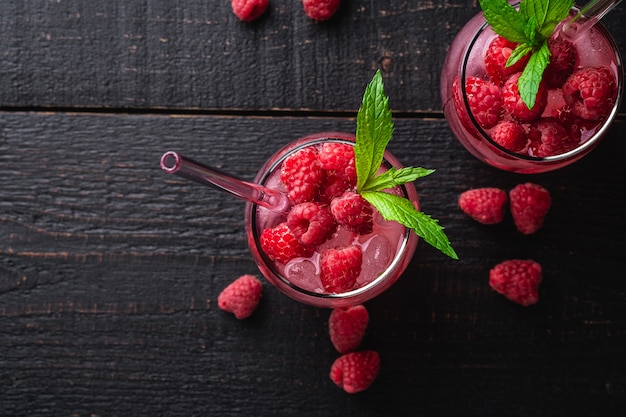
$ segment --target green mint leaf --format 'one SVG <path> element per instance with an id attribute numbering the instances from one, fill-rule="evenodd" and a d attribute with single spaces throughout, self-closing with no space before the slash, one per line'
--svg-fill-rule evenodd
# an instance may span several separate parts
<path id="1" fill-rule="evenodd" d="M 396 186 L 412 182 L 418 179 L 431 174 L 435 171 L 419 167 L 406 167 L 399 169 L 393 168 L 393 167 L 381 174 L 369 179 L 364 185 L 361 191 L 363 192 L 370 191 L 380 191 L 386 189 L 392 188 Z"/>
<path id="2" fill-rule="evenodd" d="M 438 221 L 423 213 L 417 210 L 411 201 L 405 198 L 395 195 L 378 191 L 373 192 L 365 192 L 361 195 L 380 212 L 384 219 L 389 220 L 396 221 L 411 229 L 428 243 L 453 259 L 458 259 L 458 255 L 456 254 Z"/>
<path id="3" fill-rule="evenodd" d="M 511 66 L 518 62 L 521 59 L 528 54 L 533 52 L 533 48 L 529 45 L 525 44 L 519 44 L 512 52 L 507 61 L 506 66 L 507 67 Z"/>
<path id="4" fill-rule="evenodd" d="M 537 21 L 535 17 L 531 16 L 526 23 L 525 32 L 528 39 L 528 45 L 534 46 L 539 45 L 544 41 L 543 37 L 538 36 L 537 29 Z"/>
<path id="5" fill-rule="evenodd" d="M 357 190 L 360 190 L 369 179 L 375 176 L 382 162 L 386 147 L 392 136 L 394 127 L 387 97 L 384 91 L 382 77 L 379 69 L 367 86 L 363 97 L 362 104 L 357 115 L 355 155 L 355 164 L 357 175 Z"/>
<path id="6" fill-rule="evenodd" d="M 480 6 L 483 11 L 483 15 L 488 23 L 496 33 L 513 42 L 520 43 L 527 43 L 528 41 L 525 30 L 526 26 L 526 19 L 505 0 L 479 0 Z"/>
<path id="7" fill-rule="evenodd" d="M 545 3 L 545 9 L 543 21 L 541 23 L 538 17 L 538 31 L 544 39 L 548 39 L 552 34 L 557 25 L 569 15 L 571 8 L 575 5 L 575 0 L 561 0 L 557 1 L 543 0 L 532 0 L 533 3 L 541 2 Z M 539 7 L 535 6 L 535 10 Z M 524 0 L 527 1 L 531 0 Z"/>
<path id="8" fill-rule="evenodd" d="M 542 78 L 543 73 L 549 62 L 550 54 L 547 42 L 544 42 L 539 49 L 532 54 L 518 81 L 518 89 L 522 100 L 530 110 L 534 107 L 536 101 L 536 97 Z"/>

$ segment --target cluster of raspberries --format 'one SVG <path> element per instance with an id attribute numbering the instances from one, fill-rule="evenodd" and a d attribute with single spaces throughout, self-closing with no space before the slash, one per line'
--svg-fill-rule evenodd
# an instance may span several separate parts
<path id="1" fill-rule="evenodd" d="M 542 226 L 545 218 L 551 206 L 551 196 L 547 189 L 533 183 L 523 183 L 516 186 L 508 193 L 500 188 L 490 187 L 471 189 L 462 193 L 459 197 L 458 204 L 462 211 L 479 223 L 490 225 L 502 222 L 506 212 L 507 203 L 509 203 L 510 211 L 516 227 L 521 233 L 528 235 L 537 232 Z M 511 259 L 503 262 L 491 269 L 489 276 L 489 285 L 496 291 L 512 301 L 522 305 L 527 306 L 538 302 L 538 288 L 542 280 L 542 269 L 540 264 L 532 260 Z"/>
<path id="2" fill-rule="evenodd" d="M 263 15 L 266 11 L 269 5 L 269 0 L 231 0 L 231 4 L 233 12 L 241 21 L 252 21 Z M 335 13 L 339 7 L 341 2 L 340 0 L 302 0 L 304 11 L 311 19 L 322 21 L 330 19 Z"/>
<path id="3" fill-rule="evenodd" d="M 285 159 L 281 167 L 280 178 L 293 205 L 290 210 L 285 221 L 275 226 L 264 229 L 259 238 L 261 249 L 271 260 L 284 264 L 295 258 L 301 257 L 308 258 L 318 251 L 319 257 L 320 280 L 325 291 L 329 293 L 340 293 L 353 289 L 361 272 L 362 250 L 360 246 L 350 243 L 344 246 L 320 247 L 333 236 L 340 227 L 354 234 L 365 235 L 372 233 L 374 209 L 363 197 L 353 191 L 356 187 L 356 174 L 354 148 L 349 144 L 328 142 L 318 146 L 310 146 L 299 150 Z"/>
<path id="4" fill-rule="evenodd" d="M 510 67 L 505 67 L 507 60 L 517 45 L 500 36 L 496 36 L 488 46 L 484 58 L 488 79 L 475 76 L 468 77 L 465 82 L 466 97 L 474 119 L 497 144 L 513 152 L 538 157 L 554 156 L 573 150 L 585 140 L 582 135 L 584 131 L 591 133 L 599 126 L 611 111 L 617 94 L 616 81 L 613 73 L 607 66 L 576 68 L 577 52 L 571 43 L 557 38 L 549 40 L 548 44 L 551 54 L 550 61 L 543 75 L 534 106 L 530 110 L 521 98 L 518 89 L 518 80 L 528 60 L 528 55 Z M 462 122 L 467 129 L 473 131 L 472 124 L 463 104 L 458 77 L 453 86 L 456 107 Z M 548 94 L 552 102 L 558 101 L 557 107 L 548 106 Z"/>

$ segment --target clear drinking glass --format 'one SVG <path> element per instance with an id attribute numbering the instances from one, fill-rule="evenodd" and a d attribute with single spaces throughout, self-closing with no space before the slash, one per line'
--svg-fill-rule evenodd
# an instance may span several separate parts
<path id="1" fill-rule="evenodd" d="M 298 258 L 285 265 L 270 260 L 262 250 L 259 238 L 263 230 L 285 221 L 286 215 L 253 202 L 247 202 L 245 213 L 245 224 L 248 243 L 254 259 L 263 275 L 277 288 L 286 295 L 298 301 L 315 306 L 332 308 L 360 304 L 380 294 L 396 282 L 411 260 L 416 248 L 418 238 L 415 233 L 398 223 L 385 221 L 377 214 L 374 218 L 374 227 L 372 233 L 361 237 L 348 236 L 339 229 L 331 241 L 325 244 L 332 246 L 334 241 L 357 239 L 363 250 L 363 261 L 362 272 L 354 289 L 341 293 L 328 293 L 324 291 L 319 280 L 318 252 L 306 259 Z M 279 150 L 265 163 L 258 173 L 254 183 L 270 189 L 284 190 L 279 178 L 282 164 L 288 157 L 299 150 L 309 146 L 320 147 L 325 143 L 332 142 L 344 143 L 354 146 L 355 135 L 335 132 L 326 132 L 314 134 L 298 139 Z M 411 200 L 418 209 L 417 193 L 413 184 L 409 183 L 395 188 L 393 191 Z M 391 153 L 386 152 L 381 169 L 387 169 L 393 166 L 397 168 L 403 167 Z"/>
<path id="2" fill-rule="evenodd" d="M 487 24 L 481 12 L 468 22 L 457 35 L 449 49 L 442 70 L 440 89 L 444 114 L 454 134 L 467 150 L 481 161 L 503 170 L 521 173 L 538 173 L 554 170 L 570 164 L 580 159 L 594 149 L 605 135 L 616 116 L 624 91 L 623 64 L 619 49 L 611 36 L 603 26 L 599 23 L 579 34 L 573 44 L 578 53 L 574 68 L 597 67 L 607 67 L 616 81 L 614 99 L 611 108 L 601 119 L 592 121 L 586 120 L 580 121 L 570 118 L 561 88 L 548 88 L 547 104 L 540 118 L 558 121 L 565 128 L 580 135 L 576 142 L 562 153 L 546 156 L 536 156 L 528 144 L 524 150 L 515 152 L 502 146 L 491 138 L 492 127 L 481 127 L 469 106 L 466 82 L 469 77 L 489 79 L 483 59 L 490 42 L 497 36 Z M 523 122 L 525 131 L 536 133 L 531 122 Z M 557 26 L 554 37 L 558 34 L 562 26 Z M 579 10 L 575 8 L 571 11 L 571 17 Z"/>

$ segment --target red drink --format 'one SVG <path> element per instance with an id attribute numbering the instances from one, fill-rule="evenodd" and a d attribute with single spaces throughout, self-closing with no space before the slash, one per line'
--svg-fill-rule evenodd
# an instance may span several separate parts
<path id="1" fill-rule="evenodd" d="M 623 69 L 619 49 L 607 31 L 599 23 L 581 34 L 570 46 L 576 51 L 568 73 L 560 80 L 552 79 L 549 66 L 544 75 L 541 89 L 545 88 L 546 98 L 542 106 L 539 93 L 536 108 L 540 111 L 536 115 L 528 117 L 517 115 L 506 106 L 507 78 L 515 76 L 515 72 L 522 70 L 514 67 L 499 79 L 485 66 L 486 55 L 491 43 L 498 37 L 488 25 L 481 13 L 468 22 L 454 40 L 448 52 L 443 68 L 441 82 L 441 93 L 444 113 L 452 130 L 462 144 L 478 159 L 500 169 L 522 173 L 536 173 L 549 171 L 571 164 L 586 155 L 600 142 L 616 115 L 623 93 Z M 584 71 L 590 71 L 610 77 L 612 83 L 605 108 L 595 113 L 579 108 L 579 92 L 571 89 Z M 499 89 L 502 109 L 494 114 L 482 114 L 470 104 L 475 94 L 485 87 L 485 81 L 494 91 Z M 503 121 L 512 122 L 522 127 L 524 133 L 514 145 L 498 140 L 496 130 L 502 127 L 496 125 Z M 544 129 L 553 129 L 551 138 L 559 135 L 567 139 L 557 145 L 554 141 L 546 144 Z M 561 26 L 556 26 L 555 34 L 561 33 Z"/>
<path id="2" fill-rule="evenodd" d="M 287 216 L 249 202 L 246 207 L 246 228 L 249 245 L 255 260 L 264 276 L 274 285 L 287 295 L 301 302 L 322 307 L 335 307 L 359 304 L 381 293 L 397 280 L 409 263 L 416 248 L 418 238 L 413 232 L 397 222 L 384 220 L 376 210 L 374 210 L 372 233 L 358 234 L 339 225 L 330 238 L 307 254 L 284 262 L 273 260 L 264 253 L 260 240 L 261 232 L 284 222 Z M 345 291 L 333 292 L 326 291 L 320 279 L 320 257 L 323 250 L 348 245 L 358 246 L 362 253 L 361 272 L 357 278 L 355 284 Z M 285 191 L 285 187 L 280 178 L 282 164 L 291 155 L 304 148 L 311 147 L 319 148 L 325 143 L 333 142 L 354 145 L 354 135 L 333 132 L 316 134 L 299 139 L 280 150 L 262 167 L 254 182 L 271 189 Z M 418 203 L 416 191 L 411 183 L 388 190 L 411 200 L 417 208 Z M 401 167 L 400 163 L 386 151 L 384 163 L 380 170 L 385 170 L 392 166 Z"/>

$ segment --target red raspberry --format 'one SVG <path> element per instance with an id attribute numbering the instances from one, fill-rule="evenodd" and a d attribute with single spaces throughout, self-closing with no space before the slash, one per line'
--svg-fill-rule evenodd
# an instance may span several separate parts
<path id="1" fill-rule="evenodd" d="M 334 197 L 340 196 L 345 191 L 356 187 L 357 178 L 356 173 L 354 147 L 350 145 L 341 143 L 325 143 L 322 146 L 319 156 L 320 163 L 323 169 L 326 173 L 326 185 L 324 193 L 329 201 Z"/>
<path id="2" fill-rule="evenodd" d="M 363 234 L 368 234 L 372 232 L 373 222 L 373 209 L 370 203 L 360 195 L 350 191 L 346 191 L 342 196 L 332 200 L 330 205 L 331 211 L 338 224 L 356 233 Z"/>
<path id="3" fill-rule="evenodd" d="M 560 88 L 567 79 L 573 72 L 577 56 L 576 50 L 570 42 L 557 38 L 552 38 L 548 40 L 548 46 L 551 54 L 550 61 L 544 72 L 543 81 L 548 88 Z"/>
<path id="4" fill-rule="evenodd" d="M 359 246 L 352 245 L 347 247 L 339 249 L 328 249 L 323 252 L 320 257 L 320 264 L 321 272 L 320 279 L 325 290 L 330 293 L 339 293 L 347 291 L 353 288 L 357 278 L 361 274 L 362 252 Z"/>
<path id="5" fill-rule="evenodd" d="M 551 118 L 542 118 L 532 124 L 529 131 L 530 143 L 530 154 L 537 157 L 545 157 L 557 155 L 570 151 L 576 147 L 580 138 L 580 129 L 575 129 L 571 132 L 566 129 L 557 119 Z"/>
<path id="6" fill-rule="evenodd" d="M 269 2 L 268 0 L 231 0 L 231 4 L 233 12 L 240 20 L 245 21 L 252 21 L 264 14 L 268 6 Z"/>
<path id="7" fill-rule="evenodd" d="M 529 109 L 527 105 L 522 100 L 518 88 L 518 80 L 521 74 L 520 72 L 511 76 L 505 83 L 501 91 L 502 99 L 502 105 L 514 118 L 523 122 L 531 122 L 541 116 L 547 104 L 547 91 L 544 85 L 540 84 L 533 109 Z"/>
<path id="8" fill-rule="evenodd" d="M 462 95 L 460 82 L 460 78 L 456 76 L 453 82 L 453 96 L 455 108 L 458 115 L 460 121 L 464 128 L 468 130 L 472 135 L 479 135 L 478 131 L 476 130 L 470 117 L 464 102 Z"/>
<path id="9" fill-rule="evenodd" d="M 317 150 L 313 147 L 307 147 L 296 152 L 288 157 L 283 163 L 281 170 L 281 179 L 287 190 L 290 198 L 294 204 L 316 200 L 318 195 L 319 188 L 322 183 L 324 176 L 323 171 L 319 162 Z"/>
<path id="10" fill-rule="evenodd" d="M 261 233 L 260 240 L 261 247 L 267 256 L 271 259 L 282 263 L 286 263 L 292 259 L 299 257 L 309 257 L 314 253 L 314 248 L 301 244 L 285 222 L 278 225 L 273 228 L 267 228 Z"/>
<path id="11" fill-rule="evenodd" d="M 312 202 L 306 202 L 294 206 L 290 211 L 287 217 L 287 223 L 289 228 L 296 237 L 302 244 L 310 246 L 316 246 L 324 242 L 333 234 L 336 229 L 336 222 L 328 206 Z"/>
<path id="12" fill-rule="evenodd" d="M 251 315 L 256 308 L 260 300 L 262 291 L 262 284 L 255 276 L 249 275 L 242 275 L 226 287 L 218 296 L 218 304 L 219 308 L 225 311 L 233 313 L 237 319 L 243 319 Z"/>
<path id="13" fill-rule="evenodd" d="M 350 307 L 333 309 L 329 318 L 329 330 L 330 338 L 334 346 L 339 353 L 345 353 L 356 350 L 360 345 L 365 333 L 369 319 L 369 315 L 367 309 L 362 305 L 358 305 Z"/>
<path id="14" fill-rule="evenodd" d="M 489 284 L 493 290 L 503 295 L 510 300 L 519 304 L 526 306 L 537 303 L 539 297 L 538 292 L 538 288 L 542 280 L 542 270 L 541 265 L 532 260 L 519 260 L 515 259 L 505 261 L 497 265 L 490 270 L 489 279 Z"/>
<path id="15" fill-rule="evenodd" d="M 528 54 L 513 65 L 506 68 L 506 64 L 512 52 L 518 45 L 500 36 L 496 36 L 489 45 L 484 58 L 486 70 L 492 82 L 498 85 L 500 85 L 512 74 L 523 71 L 525 66 L 531 54 Z"/>
<path id="16" fill-rule="evenodd" d="M 508 201 L 508 194 L 503 190 L 498 188 L 488 187 L 468 190 L 464 192 L 459 196 L 458 203 L 462 211 L 478 222 L 486 225 L 499 223 L 503 220 L 505 212 L 505 207 Z"/>
<path id="17" fill-rule="evenodd" d="M 466 82 L 466 94 L 470 109 L 477 123 L 484 128 L 492 128 L 499 120 L 502 107 L 502 102 L 499 87 L 495 84 L 477 77 L 469 77 Z"/>
<path id="18" fill-rule="evenodd" d="M 522 125 L 515 121 L 511 120 L 504 120 L 495 125 L 490 134 L 492 140 L 501 146 L 513 152 L 519 152 L 525 149 L 528 141 L 526 131 Z"/>
<path id="19" fill-rule="evenodd" d="M 516 186 L 509 192 L 510 206 L 512 216 L 517 229 L 522 233 L 526 235 L 534 233 L 542 227 L 545 218 L 551 206 L 551 197 L 549 192 L 544 188 L 536 184 L 530 183 L 524 183 Z"/>
<path id="20" fill-rule="evenodd" d="M 575 71 L 567 80 L 562 88 L 563 96 L 566 102 L 572 109 L 572 113 L 577 116 L 587 120 L 598 120 L 608 115 L 614 103 L 616 94 L 616 81 L 610 69 L 606 67 L 587 67 Z"/>
<path id="21" fill-rule="evenodd" d="M 337 358 L 331 367 L 330 376 L 331 380 L 338 386 L 348 393 L 357 393 L 369 388 L 376 378 L 380 368 L 380 356 L 376 351 L 368 350 L 348 353 Z"/>
<path id="22" fill-rule="evenodd" d="M 340 0 L 302 0 L 303 5 L 305 13 L 312 19 L 322 21 L 330 19 L 332 17 L 339 7 L 341 2 Z"/>

